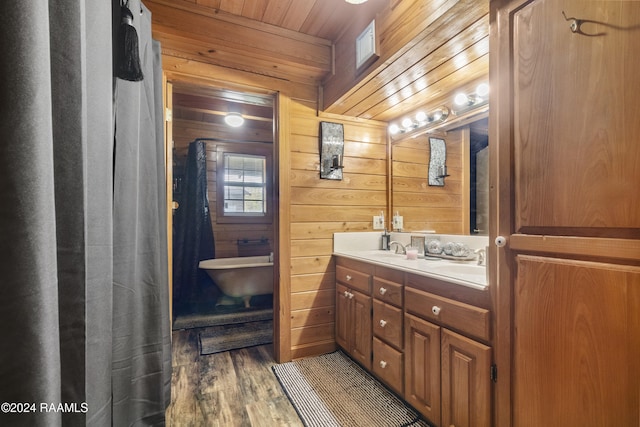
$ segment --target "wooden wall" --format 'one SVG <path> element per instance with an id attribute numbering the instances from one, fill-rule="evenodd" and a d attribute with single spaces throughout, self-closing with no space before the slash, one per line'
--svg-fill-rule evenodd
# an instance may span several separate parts
<path id="1" fill-rule="evenodd" d="M 290 192 L 291 304 L 291 346 L 293 358 L 334 350 L 335 265 L 331 255 L 333 248 L 333 233 L 351 231 L 372 231 L 372 216 L 383 210 L 387 216 L 387 165 L 386 124 L 326 114 L 317 115 L 311 105 L 293 101 L 291 105 L 290 116 Z M 319 129 L 321 121 L 342 123 L 344 127 L 345 143 L 343 181 L 319 179 Z"/>

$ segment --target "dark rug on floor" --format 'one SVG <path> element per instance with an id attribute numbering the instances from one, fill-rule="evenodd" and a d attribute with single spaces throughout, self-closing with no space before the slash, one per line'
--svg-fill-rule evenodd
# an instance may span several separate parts
<path id="1" fill-rule="evenodd" d="M 199 334 L 200 354 L 205 355 L 236 349 L 272 343 L 273 337 L 273 320 L 237 324 L 223 325 L 204 328 Z"/>
<path id="2" fill-rule="evenodd" d="M 351 427 L 372 426 L 381 427 L 422 426 L 427 427 L 429 424 L 422 420 L 417 412 L 403 403 L 400 399 L 358 365 L 341 352 L 338 351 L 316 357 L 307 358 L 273 366 L 273 371 L 306 427 Z"/>
<path id="3" fill-rule="evenodd" d="M 243 323 L 267 320 L 272 320 L 273 316 L 273 308 L 257 309 L 252 308 L 234 312 L 223 312 L 203 314 L 197 313 L 179 316 L 175 319 L 172 330 L 199 328 L 214 326 Z"/>

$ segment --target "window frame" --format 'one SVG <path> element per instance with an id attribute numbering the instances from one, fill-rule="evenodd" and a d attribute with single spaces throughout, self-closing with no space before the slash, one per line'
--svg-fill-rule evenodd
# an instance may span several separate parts
<path id="1" fill-rule="evenodd" d="M 272 160 L 273 154 L 272 144 L 260 143 L 222 143 L 216 145 L 216 223 L 248 223 L 271 224 L 273 220 L 274 199 L 273 194 L 273 164 Z M 264 215 L 254 214 L 236 214 L 224 212 L 224 200 L 225 175 L 224 158 L 225 154 L 232 154 L 240 156 L 263 156 L 265 159 L 265 195 L 266 211 Z"/>

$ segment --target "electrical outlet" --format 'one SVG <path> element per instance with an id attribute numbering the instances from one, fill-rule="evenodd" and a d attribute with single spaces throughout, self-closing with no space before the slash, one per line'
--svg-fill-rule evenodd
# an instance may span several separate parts
<path id="1" fill-rule="evenodd" d="M 376 230 L 382 230 L 385 228 L 384 221 L 382 216 L 373 216 L 373 229 Z"/>
<path id="2" fill-rule="evenodd" d="M 397 215 L 393 217 L 393 229 L 398 230 L 402 230 L 403 228 L 403 217 Z"/>

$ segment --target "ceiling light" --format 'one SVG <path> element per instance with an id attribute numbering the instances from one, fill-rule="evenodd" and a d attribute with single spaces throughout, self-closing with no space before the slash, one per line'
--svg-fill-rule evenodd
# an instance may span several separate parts
<path id="1" fill-rule="evenodd" d="M 361 4 L 367 1 L 368 0 L 344 0 L 348 3 L 353 4 Z"/>
<path id="2" fill-rule="evenodd" d="M 241 114 L 233 112 L 232 113 L 228 113 L 224 118 L 225 123 L 230 126 L 233 127 L 240 127 L 244 123 L 244 119 Z"/>

